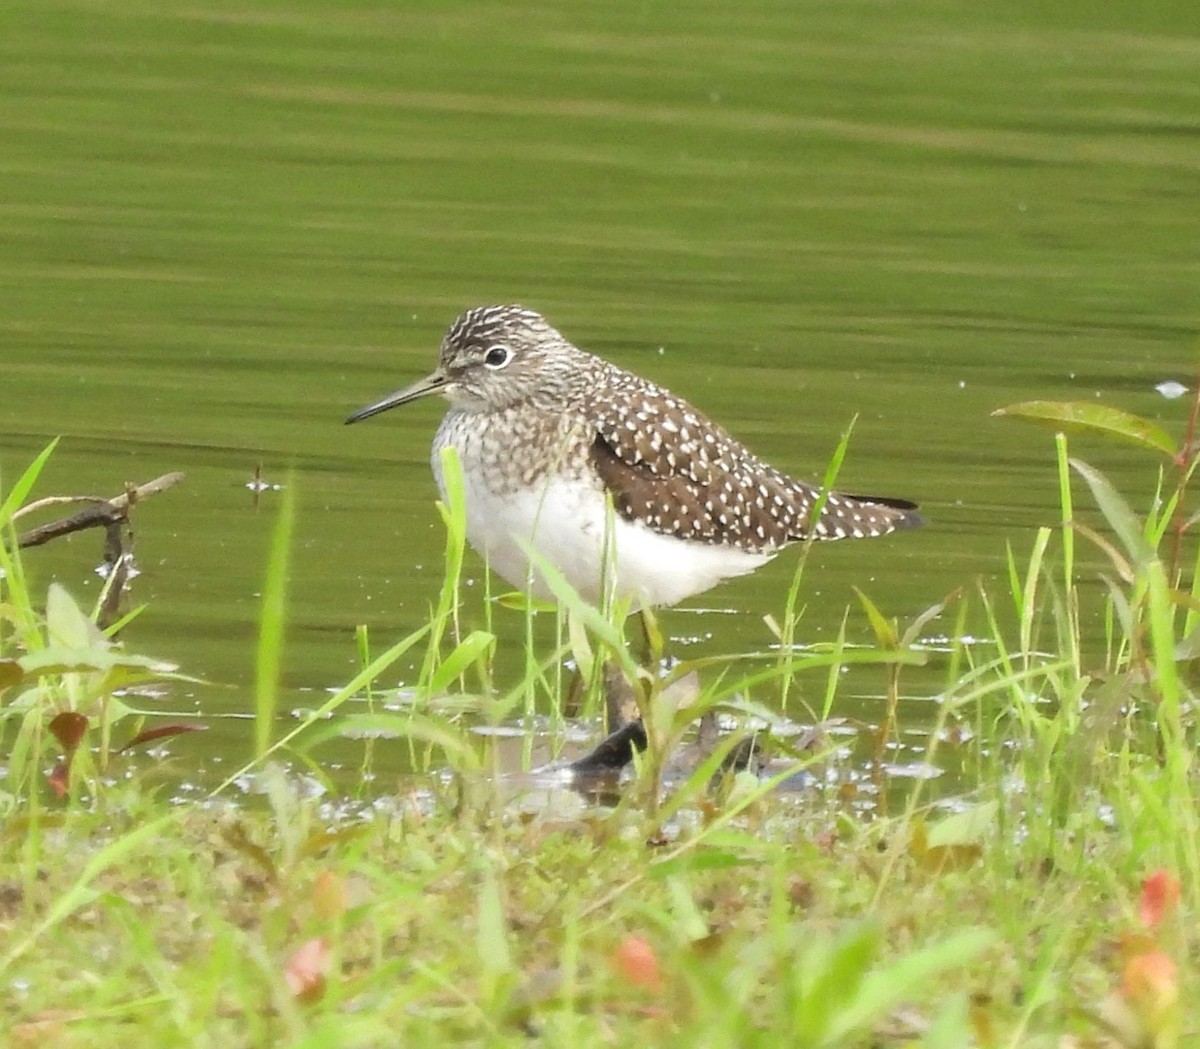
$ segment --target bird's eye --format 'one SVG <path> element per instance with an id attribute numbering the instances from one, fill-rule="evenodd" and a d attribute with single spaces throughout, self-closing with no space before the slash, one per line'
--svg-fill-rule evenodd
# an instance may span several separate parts
<path id="1" fill-rule="evenodd" d="M 485 363 L 489 368 L 498 369 L 502 368 L 510 361 L 510 352 L 505 346 L 493 346 L 487 352 L 485 359 Z"/>

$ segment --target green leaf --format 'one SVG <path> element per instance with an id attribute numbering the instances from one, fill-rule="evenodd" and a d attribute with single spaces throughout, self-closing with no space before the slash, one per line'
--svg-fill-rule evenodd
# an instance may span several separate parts
<path id="1" fill-rule="evenodd" d="M 524 592 L 512 590 L 501 593 L 493 599 L 498 605 L 512 610 L 524 612 L 552 612 L 556 607 L 555 602 L 538 598 Z"/>
<path id="2" fill-rule="evenodd" d="M 1071 459 L 1069 464 L 1086 481 L 1103 515 L 1118 537 L 1131 561 L 1136 565 L 1144 567 L 1154 559 L 1154 553 L 1145 539 L 1138 519 L 1124 499 L 1102 474 L 1081 460 Z"/>
<path id="3" fill-rule="evenodd" d="M 867 615 L 877 642 L 882 646 L 889 649 L 897 647 L 899 643 L 899 639 L 895 625 L 886 618 L 871 599 L 861 590 L 857 587 L 852 587 Z"/>
<path id="4" fill-rule="evenodd" d="M 942 1004 L 940 1010 L 930 1024 L 920 1044 L 921 1049 L 958 1049 L 973 1044 L 969 997 L 963 992 L 952 995 L 948 1001 Z"/>
<path id="5" fill-rule="evenodd" d="M 919 639 L 924 628 L 932 621 L 939 618 L 951 601 L 956 601 L 960 598 L 962 593 L 961 589 L 955 589 L 945 598 L 930 606 L 914 618 L 905 629 L 899 643 L 906 647 L 913 644 Z"/>
<path id="6" fill-rule="evenodd" d="M 478 957 L 485 974 L 495 979 L 512 969 L 512 959 L 508 941 L 508 931 L 498 882 L 491 865 L 485 865 L 483 869 L 483 879 L 479 889 L 479 904 L 476 941 Z"/>
<path id="7" fill-rule="evenodd" d="M 854 1015 L 863 983 L 878 952 L 880 933 L 877 921 L 867 920 L 852 924 L 842 931 L 834 941 L 817 942 L 811 945 L 803 958 L 801 969 L 807 976 L 805 992 L 798 1002 L 803 1002 L 803 1010 L 794 1019 L 807 1036 L 800 1043 L 833 1047 L 844 1042 L 831 1036 L 835 1029 L 842 1033 L 850 1033 L 857 1025 L 869 1026 L 870 1019 L 864 1024 L 860 1019 L 854 1026 L 839 1023 L 843 1018 Z"/>
<path id="8" fill-rule="evenodd" d="M 985 929 L 968 929 L 930 946 L 917 950 L 873 971 L 859 986 L 853 1000 L 834 1017 L 829 1033 L 823 1043 L 832 1046 L 843 1045 L 853 1035 L 867 1030 L 903 1002 L 937 986 L 937 977 L 948 971 L 963 969 L 997 940 L 995 933 Z"/>
<path id="9" fill-rule="evenodd" d="M 941 820 L 929 828 L 926 845 L 931 848 L 940 847 L 951 847 L 980 844 L 986 835 L 995 827 L 998 807 L 996 801 L 989 801 L 955 813 Z"/>
<path id="10" fill-rule="evenodd" d="M 46 611 L 47 630 L 52 644 L 56 642 L 67 649 L 107 652 L 111 645 L 100 630 L 87 616 L 66 590 L 59 583 L 52 583 L 48 589 Z"/>
<path id="11" fill-rule="evenodd" d="M 438 695 L 445 692 L 453 681 L 461 676 L 468 667 L 495 644 L 495 635 L 477 629 L 461 642 L 440 665 L 430 680 L 429 691 L 431 695 Z"/>
<path id="12" fill-rule="evenodd" d="M 721 849 L 699 847 L 688 852 L 672 856 L 664 860 L 650 864 L 647 870 L 648 876 L 655 878 L 670 878 L 680 874 L 709 870 L 721 870 L 739 866 L 756 865 L 758 860 Z"/>
<path id="13" fill-rule="evenodd" d="M 203 679 L 175 672 L 173 664 L 163 663 L 141 657 L 133 657 L 122 654 L 105 674 L 99 685 L 95 690 L 97 694 L 109 694 L 151 682 L 172 681 L 177 682 L 204 683 Z"/>
<path id="14" fill-rule="evenodd" d="M 674 920 L 673 926 L 691 941 L 700 940 L 708 936 L 711 930 L 688 885 L 682 877 L 674 876 L 667 880 L 666 885 Z"/>
<path id="15" fill-rule="evenodd" d="M 1027 401 L 994 410 L 992 416 L 1015 418 L 1062 431 L 1089 432 L 1118 439 L 1146 449 L 1161 452 L 1174 459 L 1178 454 L 1176 443 L 1165 430 L 1153 423 L 1117 408 L 1088 402 Z"/>
<path id="16" fill-rule="evenodd" d="M 25 654 L 16 661 L 27 676 L 40 677 L 70 673 L 108 673 L 120 669 L 128 672 L 125 676 L 114 675 L 112 688 L 125 687 L 135 682 L 164 677 L 175 677 L 176 665 L 103 647 L 82 650 L 61 645 L 53 645 L 47 648 Z"/>

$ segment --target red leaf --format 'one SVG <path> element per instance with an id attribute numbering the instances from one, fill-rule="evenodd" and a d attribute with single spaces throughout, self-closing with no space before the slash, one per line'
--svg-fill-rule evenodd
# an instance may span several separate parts
<path id="1" fill-rule="evenodd" d="M 293 996 L 301 1002 L 314 1002 L 322 998 L 325 988 L 327 974 L 331 963 L 329 945 L 323 938 L 316 938 L 308 941 L 295 951 L 286 964 L 284 975 Z"/>
<path id="2" fill-rule="evenodd" d="M 662 979 L 656 954 L 649 943 L 639 937 L 630 935 L 623 939 L 614 953 L 612 960 L 615 968 L 633 985 L 656 992 L 662 989 Z"/>
<path id="3" fill-rule="evenodd" d="M 67 795 L 69 788 L 69 769 L 67 764 L 60 762 L 52 771 L 48 777 L 48 781 L 55 794 L 61 798 Z"/>
<path id="4" fill-rule="evenodd" d="M 48 727 L 63 749 L 63 760 L 53 769 L 48 778 L 49 784 L 58 797 L 65 797 L 69 789 L 70 766 L 74 755 L 87 730 L 88 720 L 84 715 L 70 711 L 64 711 L 56 715 L 50 722 Z"/>
<path id="5" fill-rule="evenodd" d="M 177 723 L 152 728 L 141 731 L 114 752 L 121 753 L 155 740 L 190 732 L 207 731 L 207 725 L 192 723 Z"/>
<path id="6" fill-rule="evenodd" d="M 88 720 L 84 715 L 70 711 L 65 711 L 56 715 L 49 723 L 49 729 L 58 741 L 63 749 L 66 762 L 70 760 L 87 730 Z"/>
<path id="7" fill-rule="evenodd" d="M 1144 927 L 1152 929 L 1157 927 L 1175 911 L 1180 899 L 1180 881 L 1162 868 L 1143 879 L 1139 909 L 1140 920 Z"/>

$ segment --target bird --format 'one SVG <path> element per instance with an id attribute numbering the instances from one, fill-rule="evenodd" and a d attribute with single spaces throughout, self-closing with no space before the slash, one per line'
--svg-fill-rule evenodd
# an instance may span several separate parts
<path id="1" fill-rule="evenodd" d="M 814 519 L 821 489 L 791 477 L 767 463 L 681 397 L 570 342 L 539 313 L 517 304 L 468 308 L 450 325 L 441 342 L 437 366 L 429 375 L 354 412 L 345 421 L 348 425 L 427 396 L 438 395 L 450 402 L 432 443 L 431 463 L 443 500 L 447 494 L 442 452 L 452 447 L 460 459 L 468 541 L 503 579 L 538 598 L 554 597 L 538 561 L 553 565 L 583 599 L 594 605 L 620 598 L 630 610 L 670 606 L 766 564 L 788 544 L 810 538 L 828 540 L 879 536 L 923 523 L 916 504 L 904 499 L 829 493 Z"/>

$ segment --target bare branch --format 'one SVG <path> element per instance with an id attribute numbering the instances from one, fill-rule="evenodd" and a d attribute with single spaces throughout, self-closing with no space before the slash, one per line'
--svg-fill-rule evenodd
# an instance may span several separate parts
<path id="1" fill-rule="evenodd" d="M 175 486 L 183 480 L 185 475 L 180 472 L 172 472 L 139 486 L 126 485 L 125 492 L 111 499 L 89 496 L 44 498 L 22 508 L 14 517 L 18 517 L 40 508 L 53 505 L 84 503 L 85 507 L 72 515 L 29 530 L 18 536 L 18 547 L 23 548 L 41 545 L 60 536 L 93 527 L 118 525 L 127 520 L 129 508 L 139 501 Z"/>

